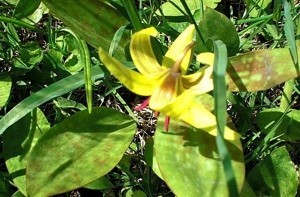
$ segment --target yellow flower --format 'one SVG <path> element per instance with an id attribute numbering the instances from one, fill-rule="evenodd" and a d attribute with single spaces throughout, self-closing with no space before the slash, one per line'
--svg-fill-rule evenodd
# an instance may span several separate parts
<path id="1" fill-rule="evenodd" d="M 100 48 L 99 53 L 101 61 L 111 73 L 131 91 L 139 95 L 146 96 L 150 96 L 149 101 L 149 107 L 154 110 L 162 113 L 172 118 L 185 121 L 195 127 L 204 130 L 213 135 L 217 135 L 215 116 L 202 105 L 201 102 L 195 100 L 195 95 L 203 94 L 212 90 L 213 88 L 212 74 L 214 57 L 214 53 L 202 53 L 197 56 L 197 61 L 206 65 L 197 72 L 192 74 L 186 74 L 192 58 L 194 42 L 193 39 L 195 31 L 194 25 L 190 25 L 180 34 L 170 47 L 164 57 L 161 64 L 156 59 L 150 40 L 158 35 L 158 31 L 152 27 L 142 30 L 132 35 L 130 46 L 130 53 L 133 61 L 136 67 L 139 72 L 134 71 L 124 66 L 116 59 L 108 55 L 105 51 Z M 226 127 L 225 132 L 225 138 L 232 140 L 238 137 L 237 133 Z"/>

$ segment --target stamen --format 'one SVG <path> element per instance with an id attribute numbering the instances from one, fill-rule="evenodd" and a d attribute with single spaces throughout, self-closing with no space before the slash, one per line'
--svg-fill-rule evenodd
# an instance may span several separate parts
<path id="1" fill-rule="evenodd" d="M 174 72 L 178 72 L 180 67 L 181 63 L 183 60 L 188 51 L 195 45 L 195 42 L 194 41 L 192 42 L 186 46 L 182 52 L 179 57 L 176 61 L 172 67 L 172 71 Z"/>
<path id="2" fill-rule="evenodd" d="M 167 133 L 169 129 L 170 117 L 168 116 L 165 117 L 164 128 Z"/>
<path id="3" fill-rule="evenodd" d="M 136 111 L 139 111 L 143 109 L 149 105 L 149 103 L 150 97 L 147 98 L 147 99 L 143 101 L 141 105 L 134 107 L 135 112 Z"/>

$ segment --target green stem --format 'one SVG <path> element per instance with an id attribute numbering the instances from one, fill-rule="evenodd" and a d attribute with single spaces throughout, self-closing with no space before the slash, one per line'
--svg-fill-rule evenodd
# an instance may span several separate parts
<path id="1" fill-rule="evenodd" d="M 43 33 L 43 31 L 32 25 L 20 20 L 11 18 L 10 17 L 0 16 L 0 21 L 13 24 L 23 27 L 30 29 L 31 29 L 40 33 Z"/>

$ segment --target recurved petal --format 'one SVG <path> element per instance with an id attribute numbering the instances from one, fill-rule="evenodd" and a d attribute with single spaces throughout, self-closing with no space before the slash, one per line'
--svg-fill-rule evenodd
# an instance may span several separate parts
<path id="1" fill-rule="evenodd" d="M 189 89 L 193 91 L 194 94 L 202 94 L 211 91 L 213 88 L 213 77 L 212 79 L 213 66 L 204 66 L 197 72 L 193 74 L 187 75 L 183 75 L 181 81 L 182 79 L 182 85 L 185 89 Z"/>
<path id="2" fill-rule="evenodd" d="M 194 100 L 189 106 L 186 110 L 181 113 L 180 119 L 189 124 L 197 128 L 207 132 L 213 136 L 217 136 L 216 118 L 215 117 L 210 111 L 205 108 L 201 102 Z M 240 136 L 238 133 L 226 126 L 225 129 L 224 134 L 224 138 L 228 140 L 235 140 L 240 138 Z"/>
<path id="3" fill-rule="evenodd" d="M 139 73 L 132 70 L 122 65 L 119 61 L 114 58 L 110 56 L 101 48 L 99 48 L 99 55 L 102 62 L 105 66 L 111 73 L 114 76 L 122 83 L 123 83 L 125 87 L 136 94 L 144 96 L 148 96 L 152 94 L 156 86 L 155 80 L 151 79 L 148 78 Z"/>
<path id="4" fill-rule="evenodd" d="M 209 52 L 205 52 L 203 53 L 199 53 L 201 54 L 197 55 L 196 60 L 201 63 L 203 64 L 210 65 L 212 66 L 214 62 L 214 54 Z"/>
<path id="5" fill-rule="evenodd" d="M 177 37 L 166 53 L 162 63 L 163 66 L 168 68 L 173 66 L 176 61 L 182 52 L 185 50 L 186 46 L 192 43 L 195 31 L 195 27 L 194 25 L 190 25 Z M 191 57 L 191 51 L 193 50 L 189 50 L 186 54 L 181 64 L 181 71 L 185 74 L 188 67 L 190 63 Z"/>
<path id="6" fill-rule="evenodd" d="M 137 69 L 144 75 L 148 77 L 151 77 L 157 74 L 162 72 L 164 70 L 158 62 L 154 54 L 151 43 L 151 37 L 155 37 L 158 33 L 156 29 L 153 27 L 149 27 L 151 28 L 144 29 L 132 35 L 131 41 L 130 44 L 130 53 L 133 61 Z"/>

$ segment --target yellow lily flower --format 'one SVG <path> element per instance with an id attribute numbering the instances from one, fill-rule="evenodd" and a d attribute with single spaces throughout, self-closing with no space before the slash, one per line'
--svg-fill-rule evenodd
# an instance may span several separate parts
<path id="1" fill-rule="evenodd" d="M 215 116 L 210 111 L 205 108 L 201 102 L 195 100 L 195 95 L 203 94 L 212 90 L 213 86 L 212 76 L 214 56 L 214 53 L 202 53 L 197 56 L 197 61 L 206 65 L 197 72 L 192 74 L 186 74 L 192 58 L 194 42 L 193 39 L 195 31 L 194 25 L 190 25 L 179 35 L 170 47 L 164 57 L 161 64 L 157 60 L 154 54 L 151 43 L 151 38 L 158 36 L 158 31 L 153 27 L 142 30 L 132 35 L 130 46 L 130 53 L 133 61 L 136 67 L 139 72 L 134 71 L 124 66 L 117 60 L 106 53 L 103 49 L 99 48 L 99 53 L 101 61 L 112 74 L 130 90 L 136 94 L 144 96 L 150 96 L 142 106 L 149 104 L 149 108 L 162 113 L 169 117 L 183 121 L 199 129 L 204 130 L 213 135 L 217 135 Z M 235 132 L 227 127 L 225 129 L 225 138 L 231 140 L 238 138 L 240 136 Z"/>

